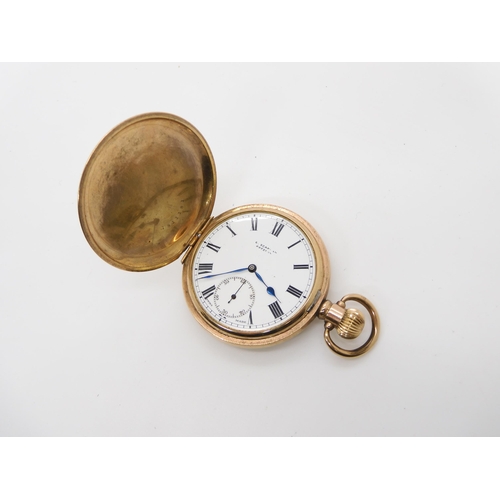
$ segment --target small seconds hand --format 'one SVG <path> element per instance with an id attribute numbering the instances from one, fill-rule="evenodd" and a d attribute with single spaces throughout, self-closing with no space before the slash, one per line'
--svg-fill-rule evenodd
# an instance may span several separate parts
<path id="1" fill-rule="evenodd" d="M 228 301 L 228 305 L 233 299 L 236 299 L 236 296 L 239 291 L 243 286 L 245 283 L 245 281 L 243 281 L 241 285 L 235 293 L 231 295 L 231 299 Z"/>

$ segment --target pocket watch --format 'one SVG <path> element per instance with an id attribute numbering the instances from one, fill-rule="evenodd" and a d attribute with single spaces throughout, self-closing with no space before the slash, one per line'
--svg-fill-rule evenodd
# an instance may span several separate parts
<path id="1" fill-rule="evenodd" d="M 324 320 L 324 340 L 334 352 L 347 357 L 359 356 L 372 347 L 379 335 L 379 316 L 371 302 L 359 294 L 348 294 L 335 303 L 326 299 L 330 280 L 330 267 L 327 251 L 319 235 L 307 221 L 288 209 L 268 204 L 254 204 L 237 207 L 212 217 L 216 188 L 215 163 L 208 144 L 198 130 L 184 119 L 171 114 L 157 112 L 144 114 L 126 120 L 107 134 L 92 153 L 84 169 L 79 188 L 78 212 L 83 232 L 92 249 L 109 264 L 128 271 L 149 271 L 166 265 L 181 257 L 183 288 L 187 303 L 196 320 L 215 337 L 232 344 L 248 347 L 269 346 L 293 337 L 315 318 Z M 332 330 L 345 339 L 356 339 L 365 327 L 365 321 L 361 312 L 346 305 L 349 300 L 363 305 L 371 318 L 371 331 L 367 339 L 359 348 L 345 349 L 332 340 Z"/>

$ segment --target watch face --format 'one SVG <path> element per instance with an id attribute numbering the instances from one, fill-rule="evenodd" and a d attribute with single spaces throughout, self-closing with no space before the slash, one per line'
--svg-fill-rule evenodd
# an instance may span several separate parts
<path id="1" fill-rule="evenodd" d="M 205 236 L 196 248 L 191 271 L 192 290 L 203 312 L 217 325 L 243 336 L 253 336 L 278 329 L 304 313 L 305 307 L 313 292 L 316 274 L 316 260 L 312 245 L 304 230 L 291 219 L 269 211 L 254 211 L 235 215 L 224 218 Z"/>

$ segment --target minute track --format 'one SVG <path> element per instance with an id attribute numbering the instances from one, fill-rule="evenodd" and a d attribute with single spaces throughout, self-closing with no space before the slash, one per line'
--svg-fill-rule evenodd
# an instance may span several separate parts
<path id="1" fill-rule="evenodd" d="M 267 213 L 252 212 L 225 219 L 211 228 L 195 251 L 194 265 L 198 267 L 198 272 L 193 272 L 192 277 L 203 311 L 215 322 L 220 322 L 225 330 L 229 329 L 238 335 L 252 337 L 261 334 L 267 336 L 270 331 L 292 324 L 296 319 L 304 316 L 303 310 L 312 292 L 315 274 L 315 262 L 310 242 L 300 228 L 286 218 Z M 247 280 L 254 289 L 255 300 L 249 312 L 245 289 L 249 288 L 240 280 Z M 215 285 L 217 298 L 211 296 L 207 300 L 202 292 L 210 287 Z M 231 279 L 231 285 L 227 292 L 221 282 Z M 213 272 L 207 272 L 202 264 L 211 263 Z M 293 270 L 296 265 L 300 266 L 300 271 Z"/>

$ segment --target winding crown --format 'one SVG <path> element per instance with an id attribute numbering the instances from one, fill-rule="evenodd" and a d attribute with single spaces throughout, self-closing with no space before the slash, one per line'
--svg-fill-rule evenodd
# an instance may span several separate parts
<path id="1" fill-rule="evenodd" d="M 361 312 L 356 309 L 345 309 L 345 303 L 341 301 L 334 304 L 327 300 L 321 305 L 317 316 L 331 326 L 327 326 L 328 330 L 335 328 L 340 336 L 347 339 L 353 339 L 358 337 L 364 328 L 365 321 Z"/>
<path id="2" fill-rule="evenodd" d="M 340 336 L 347 339 L 353 339 L 358 337 L 362 331 L 365 325 L 365 321 L 360 311 L 356 309 L 347 309 L 340 323 L 337 327 L 337 331 Z"/>

